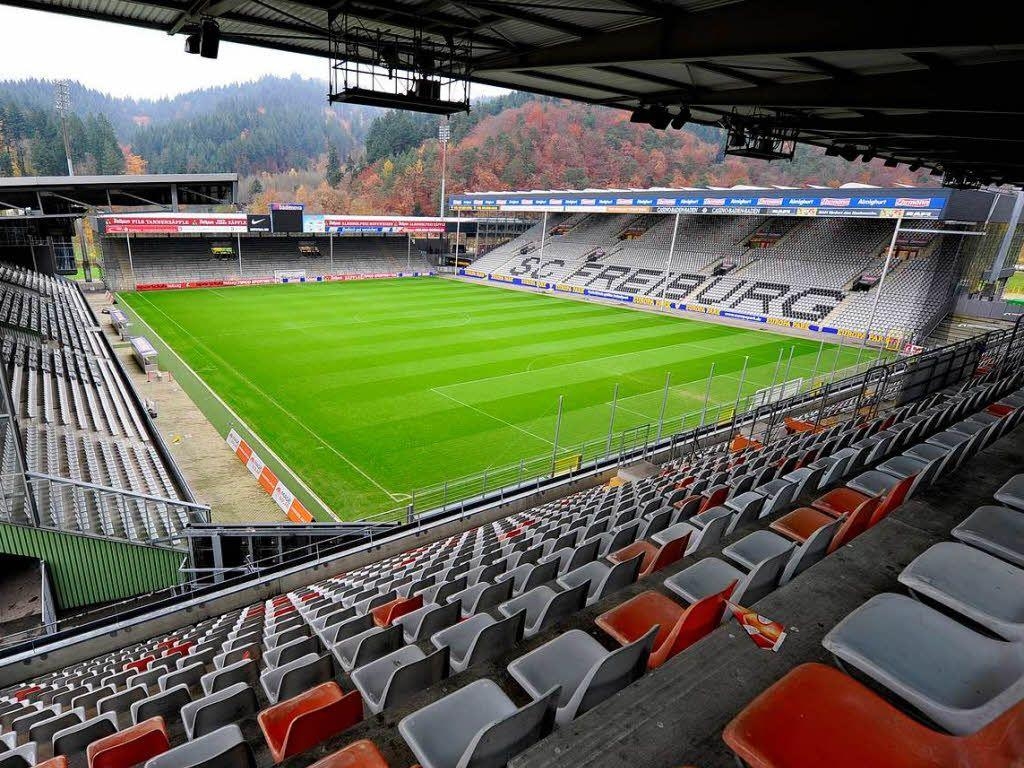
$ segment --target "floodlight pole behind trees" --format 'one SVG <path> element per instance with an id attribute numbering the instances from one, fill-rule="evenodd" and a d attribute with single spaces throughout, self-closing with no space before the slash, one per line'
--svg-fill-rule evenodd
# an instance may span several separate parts
<path id="1" fill-rule="evenodd" d="M 55 107 L 60 117 L 63 142 L 65 150 L 68 173 L 71 177 L 75 176 L 70 141 L 69 117 L 71 109 L 70 80 L 58 80 L 55 85 Z M 82 257 L 84 277 L 86 282 L 92 282 L 91 262 L 89 257 L 82 219 L 77 217 L 74 222 L 75 234 L 78 239 Z M 57 257 L 53 256 L 55 266 Z M 51 241 L 51 256 L 53 246 Z"/>

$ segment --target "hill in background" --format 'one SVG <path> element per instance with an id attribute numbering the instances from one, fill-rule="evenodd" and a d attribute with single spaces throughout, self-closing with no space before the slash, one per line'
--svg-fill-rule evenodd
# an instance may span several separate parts
<path id="1" fill-rule="evenodd" d="M 73 83 L 72 141 L 78 173 L 239 172 L 244 196 L 254 210 L 265 210 L 271 202 L 299 201 L 312 210 L 347 213 L 396 213 L 435 214 L 439 209 L 438 117 L 348 105 L 328 106 L 325 82 L 293 76 L 211 88 L 156 101 L 119 98 Z M 449 191 L 550 188 L 730 186 L 735 184 L 832 185 L 853 181 L 878 184 L 927 182 L 927 174 L 884 168 L 879 160 L 864 165 L 826 157 L 819 149 L 800 147 L 795 162 L 767 162 L 723 156 L 724 132 L 712 127 L 688 126 L 681 131 L 661 131 L 629 123 L 627 112 L 517 93 L 475 102 L 473 112 L 452 117 L 448 162 Z M 66 173 L 59 122 L 53 107 L 53 82 L 38 80 L 0 83 L 0 175 L 46 175 Z"/>

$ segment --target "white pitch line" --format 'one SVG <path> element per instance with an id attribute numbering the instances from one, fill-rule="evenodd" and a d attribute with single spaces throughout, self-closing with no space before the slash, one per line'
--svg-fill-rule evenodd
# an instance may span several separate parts
<path id="1" fill-rule="evenodd" d="M 446 398 L 457 404 L 470 409 L 534 438 L 547 443 L 554 446 L 554 442 L 529 431 L 517 425 L 500 418 L 468 403 L 466 403 L 441 391 L 437 388 L 430 388 L 430 390 L 438 395 Z"/>
<path id="2" fill-rule="evenodd" d="M 283 413 L 318 442 L 336 455 L 353 469 L 394 501 L 400 501 L 397 495 L 388 490 L 347 457 L 309 428 L 306 424 L 264 391 L 247 377 L 236 369 L 201 341 L 190 334 L 188 330 L 145 297 L 140 294 L 140 298 L 144 299 L 149 305 L 175 325 L 189 338 L 208 353 L 212 357 L 220 361 L 225 368 L 231 371 L 265 399 Z"/>

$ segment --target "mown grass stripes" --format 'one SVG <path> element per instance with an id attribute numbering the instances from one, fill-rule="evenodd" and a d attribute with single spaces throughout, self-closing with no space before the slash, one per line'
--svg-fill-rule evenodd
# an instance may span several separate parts
<path id="1" fill-rule="evenodd" d="M 657 420 L 667 371 L 673 377 L 667 415 L 672 418 L 701 407 L 710 366 L 716 364 L 711 400 L 727 404 L 735 398 L 745 358 L 749 358 L 743 395 L 771 384 L 781 349 L 791 378 L 811 375 L 820 342 L 750 329 L 440 279 L 416 279 L 158 292 L 122 296 L 341 518 L 355 518 L 397 506 L 414 489 L 550 452 L 558 396 L 566 397 L 560 444 L 604 438 L 609 424 L 609 403 L 616 382 L 620 387 L 615 429 L 626 429 Z M 823 347 L 819 369 L 854 365 L 859 350 Z"/>

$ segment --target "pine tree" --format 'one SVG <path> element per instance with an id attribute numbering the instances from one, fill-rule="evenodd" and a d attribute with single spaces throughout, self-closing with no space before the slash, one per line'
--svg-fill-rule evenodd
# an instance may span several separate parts
<path id="1" fill-rule="evenodd" d="M 325 178 L 330 187 L 337 188 L 340 184 L 343 178 L 338 151 L 333 144 L 329 148 L 328 153 Z"/>
<path id="2" fill-rule="evenodd" d="M 256 198 L 263 193 L 264 189 L 262 184 L 258 178 L 253 178 L 248 189 L 248 198 L 251 203 Z"/>

